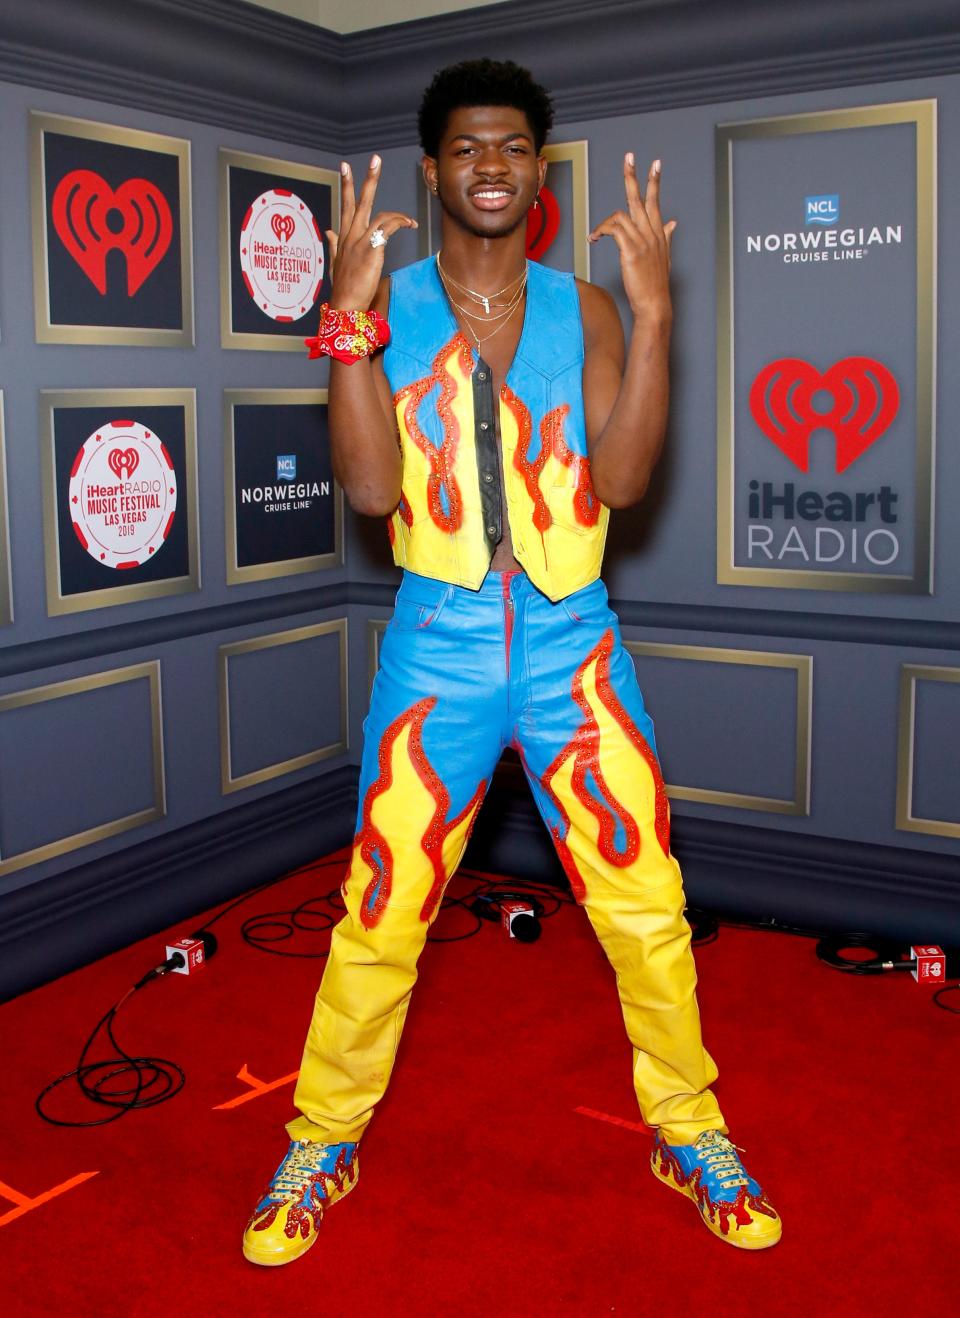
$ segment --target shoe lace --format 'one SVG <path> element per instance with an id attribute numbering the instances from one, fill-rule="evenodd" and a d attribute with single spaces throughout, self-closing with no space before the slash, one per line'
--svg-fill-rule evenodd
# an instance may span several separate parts
<path id="1" fill-rule="evenodd" d="M 316 1164 L 317 1152 L 310 1142 L 299 1142 L 289 1151 L 271 1184 L 266 1197 L 270 1199 L 285 1199 L 290 1195 L 300 1192 L 313 1175 L 320 1171 Z"/>
<path id="2" fill-rule="evenodd" d="M 712 1130 L 703 1133 L 695 1142 L 695 1146 L 700 1154 L 704 1164 L 723 1188 L 748 1185 L 748 1179 L 738 1154 L 737 1147 L 719 1131 Z"/>

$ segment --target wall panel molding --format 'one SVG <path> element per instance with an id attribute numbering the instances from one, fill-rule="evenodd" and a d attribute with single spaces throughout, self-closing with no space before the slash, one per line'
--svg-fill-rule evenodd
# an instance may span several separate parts
<path id="1" fill-rule="evenodd" d="M 896 827 L 901 830 L 949 838 L 960 838 L 960 819 L 935 819 L 919 817 L 914 813 L 915 772 L 918 749 L 916 742 L 917 690 L 918 682 L 960 684 L 960 668 L 905 664 L 901 666 L 900 679 L 896 813 Z M 948 739 L 952 737 L 953 729 L 948 727 L 945 732 Z"/>
<path id="2" fill-rule="evenodd" d="M 277 633 L 256 636 L 220 647 L 218 653 L 218 684 L 219 692 L 221 791 L 226 794 L 247 788 L 302 769 L 346 751 L 348 745 L 347 619 L 343 617 Z M 315 747 L 294 757 L 260 766 L 245 773 L 236 773 L 233 766 L 230 661 L 258 652 L 304 643 L 330 634 L 337 638 L 338 660 L 337 666 L 339 710 L 337 740 L 320 747 Z M 270 691 L 263 691 L 264 700 L 269 701 Z M 286 698 L 296 697 L 294 692 L 286 691 Z"/>
<path id="3" fill-rule="evenodd" d="M 810 814 L 813 682 L 813 660 L 812 656 L 713 647 L 698 645 L 679 645 L 625 640 L 624 647 L 631 656 L 686 663 L 719 664 L 766 670 L 792 670 L 796 680 L 792 714 L 795 720 L 793 795 L 788 799 L 731 791 L 726 788 L 714 788 L 666 783 L 670 800 L 686 800 L 738 809 L 755 810 L 788 815 L 805 816 Z M 708 668 L 698 675 L 700 683 L 709 685 L 710 679 Z M 759 700 L 758 688 L 754 681 L 752 697 Z"/>

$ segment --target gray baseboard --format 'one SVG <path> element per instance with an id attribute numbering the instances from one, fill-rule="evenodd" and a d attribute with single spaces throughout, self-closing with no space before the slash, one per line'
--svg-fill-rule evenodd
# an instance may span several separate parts
<path id="1" fill-rule="evenodd" d="M 0 900 L 0 1001 L 22 993 L 178 922 L 183 921 L 349 843 L 354 829 L 358 770 L 347 767 L 233 809 L 8 894 Z"/>
<path id="2" fill-rule="evenodd" d="M 23 889 L 0 899 L 0 1001 L 19 994 L 230 899 L 350 842 L 356 813 L 357 769 L 347 767 Z M 960 887 L 955 856 L 858 843 L 709 820 L 674 817 L 673 846 L 682 865 L 690 904 L 745 921 L 823 931 L 861 931 L 904 941 L 960 946 Z M 566 886 L 550 840 L 517 769 L 507 761 L 497 775 L 464 859 L 467 868 Z"/>
<path id="3" fill-rule="evenodd" d="M 689 904 L 747 922 L 827 932 L 860 931 L 904 941 L 960 946 L 960 865 L 954 855 L 916 851 L 675 815 L 672 827 L 672 847 L 681 864 Z M 487 872 L 562 884 L 566 883 L 548 834 L 518 773 L 504 765 L 493 785 L 466 854 L 465 865 Z"/>

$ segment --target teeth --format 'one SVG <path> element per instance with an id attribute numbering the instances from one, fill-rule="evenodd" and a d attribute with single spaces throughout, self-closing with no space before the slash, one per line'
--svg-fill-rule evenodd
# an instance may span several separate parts
<path id="1" fill-rule="evenodd" d="M 497 199 L 511 195 L 504 191 L 482 191 L 473 195 L 487 199 Z"/>

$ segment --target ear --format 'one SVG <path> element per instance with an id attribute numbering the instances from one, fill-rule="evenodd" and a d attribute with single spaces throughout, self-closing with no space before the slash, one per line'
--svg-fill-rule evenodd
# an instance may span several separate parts
<path id="1" fill-rule="evenodd" d="M 438 170 L 437 159 L 424 155 L 422 158 L 421 165 L 424 181 L 427 188 L 428 192 L 436 192 L 438 184 Z"/>
<path id="2" fill-rule="evenodd" d="M 548 163 L 545 157 L 541 156 L 538 159 L 538 191 L 543 187 L 547 172 Z"/>

